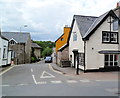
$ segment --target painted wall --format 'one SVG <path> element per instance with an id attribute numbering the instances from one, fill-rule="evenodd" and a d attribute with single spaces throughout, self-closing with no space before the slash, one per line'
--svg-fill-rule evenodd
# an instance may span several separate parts
<path id="1" fill-rule="evenodd" d="M 110 31 L 110 24 L 108 23 L 109 19 L 109 17 L 96 31 L 89 39 L 86 43 L 86 60 L 85 65 L 86 63 L 86 69 L 98 69 L 104 67 L 104 54 L 99 54 L 98 51 L 105 50 L 117 50 L 118 52 L 118 47 L 120 44 L 102 44 L 102 31 Z M 113 31 L 113 28 L 112 29 Z"/>
<path id="2" fill-rule="evenodd" d="M 2 50 L 1 53 L 2 51 L 1 57 L 2 55 L 2 65 L 7 65 L 8 63 L 8 41 L 3 39 L 2 40 Z M 5 53 L 6 55 L 4 59 L 3 57 L 3 53 L 5 47 Z"/>
<path id="3" fill-rule="evenodd" d="M 72 63 L 72 67 L 74 63 L 74 55 L 72 51 L 75 49 L 77 49 L 78 50 L 78 52 L 83 53 L 84 52 L 84 42 L 82 41 L 82 37 L 78 28 L 77 23 L 75 19 L 74 25 L 73 25 L 73 28 L 71 33 L 71 36 L 70 36 L 70 41 L 69 41 L 69 60 L 71 60 Z M 77 41 L 73 41 L 73 32 L 76 32 L 77 33 Z M 72 58 L 71 58 L 71 55 L 72 55 Z M 71 60 L 72 59 L 72 60 Z"/>
<path id="4" fill-rule="evenodd" d="M 2 54 L 3 56 L 2 51 L 2 39 L 0 35 L 0 67 L 2 64 Z"/>
<path id="5" fill-rule="evenodd" d="M 57 53 L 58 49 L 65 45 L 67 42 L 70 31 L 70 27 L 64 27 L 64 34 L 59 38 L 58 39 L 56 42 L 56 51 Z M 61 41 L 61 39 L 62 39 L 62 40 Z"/>

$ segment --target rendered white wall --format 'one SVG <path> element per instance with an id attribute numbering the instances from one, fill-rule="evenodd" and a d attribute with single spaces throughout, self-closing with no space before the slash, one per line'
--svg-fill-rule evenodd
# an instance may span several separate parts
<path id="1" fill-rule="evenodd" d="M 82 41 L 82 37 L 78 28 L 76 21 L 75 20 L 74 24 L 71 34 L 69 44 L 69 58 L 70 60 L 70 55 L 72 55 L 72 66 L 74 63 L 74 55 L 72 51 L 75 49 L 78 49 L 78 52 L 82 52 L 83 54 L 84 50 L 84 42 Z M 73 41 L 73 32 L 76 32 L 77 34 L 77 41 Z"/>
<path id="2" fill-rule="evenodd" d="M 105 50 L 118 50 L 118 46 L 120 45 L 116 44 L 102 44 L 102 31 L 110 31 L 110 25 L 107 20 L 109 20 L 109 17 L 94 33 L 89 39 L 86 43 L 86 69 L 99 69 L 100 67 L 104 67 L 104 54 L 99 54 L 98 51 Z"/>

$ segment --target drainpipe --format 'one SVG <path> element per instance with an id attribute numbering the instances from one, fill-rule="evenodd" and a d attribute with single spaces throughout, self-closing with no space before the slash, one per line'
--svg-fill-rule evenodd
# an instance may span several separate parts
<path id="1" fill-rule="evenodd" d="M 86 48 L 86 41 L 84 41 L 84 74 L 86 71 L 86 67 L 85 60 Z"/>

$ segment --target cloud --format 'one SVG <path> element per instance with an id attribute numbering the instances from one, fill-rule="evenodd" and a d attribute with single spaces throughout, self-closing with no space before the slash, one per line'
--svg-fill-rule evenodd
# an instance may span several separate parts
<path id="1" fill-rule="evenodd" d="M 64 25 L 71 25 L 72 19 L 74 14 L 79 14 L 93 16 L 98 16 L 116 7 L 116 2 L 117 4 L 118 0 L 0 0 L 0 11 L 1 9 L 0 16 L 1 20 L 0 21 L 0 26 L 2 27 L 2 31 L 20 31 L 20 27 L 22 27 L 22 31 L 31 32 L 32 39 L 37 40 L 46 40 L 50 39 L 50 40 L 54 41 L 63 33 L 63 29 Z M 24 28 L 23 25 L 26 24 L 29 26 L 26 28 Z"/>

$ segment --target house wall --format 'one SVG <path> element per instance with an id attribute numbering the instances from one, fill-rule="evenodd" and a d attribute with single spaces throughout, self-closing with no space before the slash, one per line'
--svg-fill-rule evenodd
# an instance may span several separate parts
<path id="1" fill-rule="evenodd" d="M 84 53 L 84 42 L 82 41 L 82 37 L 78 28 L 76 21 L 75 20 L 73 27 L 70 38 L 69 45 L 69 61 L 70 59 L 72 63 L 72 67 L 74 63 L 74 55 L 72 51 L 75 49 L 76 49 L 79 51 L 77 52 Z M 73 32 L 76 32 L 77 34 L 77 41 L 73 41 Z M 72 58 L 71 59 L 71 57 L 72 57 Z"/>
<path id="2" fill-rule="evenodd" d="M 103 68 L 104 66 L 104 54 L 99 54 L 98 51 L 105 50 L 118 50 L 118 47 L 120 44 L 102 44 L 102 31 L 110 31 L 110 25 L 107 20 L 110 20 L 108 19 L 110 18 L 106 19 L 105 23 L 104 21 L 103 24 L 95 31 L 94 35 L 93 33 L 92 35 L 86 43 L 86 53 L 85 55 L 86 59 L 85 61 L 86 69 L 96 69 Z M 111 28 L 112 30 L 114 29 L 112 28 Z M 112 25 L 111 27 L 113 27 Z"/>
<path id="3" fill-rule="evenodd" d="M 29 37 L 26 44 L 25 45 L 25 61 L 26 63 L 30 63 L 31 61 L 31 50 L 32 52 L 31 47 L 31 42 L 32 44 L 31 39 L 31 37 L 29 35 Z"/>
<path id="4" fill-rule="evenodd" d="M 25 47 L 24 49 L 25 45 L 26 44 L 21 44 L 17 43 L 14 45 L 10 45 L 10 49 L 15 52 L 15 58 L 13 60 L 15 65 L 16 64 L 22 64 L 26 61 L 24 59 L 25 57 Z"/>
<path id="5" fill-rule="evenodd" d="M 64 33 L 56 42 L 56 53 L 59 49 L 60 48 L 66 44 L 67 42 L 70 30 L 70 27 L 64 27 Z M 63 38 L 63 40 L 60 39 Z"/>
<path id="6" fill-rule="evenodd" d="M 65 48 L 61 53 L 61 60 L 69 60 L 69 46 Z"/>
<path id="7" fill-rule="evenodd" d="M 7 65 L 8 63 L 8 41 L 3 39 L 2 40 L 2 48 L 1 53 L 2 51 L 1 55 L 2 57 L 1 56 L 2 60 L 2 65 Z M 4 59 L 3 57 L 3 53 L 5 47 L 5 53 L 6 55 Z"/>
<path id="8" fill-rule="evenodd" d="M 2 64 L 2 54 L 3 56 L 2 51 L 2 39 L 0 35 L 0 67 Z"/>
<path id="9" fill-rule="evenodd" d="M 38 60 L 41 56 L 41 49 L 39 48 L 33 48 L 35 49 L 34 53 Z"/>

